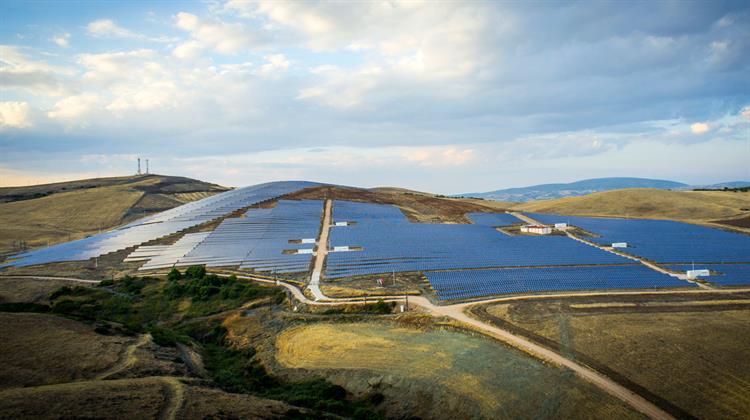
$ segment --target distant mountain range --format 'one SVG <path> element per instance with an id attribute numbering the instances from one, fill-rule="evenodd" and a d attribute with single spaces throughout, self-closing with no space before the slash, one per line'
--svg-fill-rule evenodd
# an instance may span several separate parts
<path id="1" fill-rule="evenodd" d="M 614 178 L 604 178 L 590 179 L 569 183 L 542 184 L 527 187 L 503 189 L 489 192 L 461 194 L 458 196 L 483 198 L 500 201 L 525 202 L 535 200 L 553 199 L 567 197 L 579 196 L 597 192 L 629 188 L 649 188 L 679 190 L 687 190 L 695 188 L 713 189 L 732 188 L 738 188 L 750 186 L 750 182 L 744 181 L 735 181 L 716 184 L 695 186 L 673 181 L 641 178 L 618 177 Z"/>

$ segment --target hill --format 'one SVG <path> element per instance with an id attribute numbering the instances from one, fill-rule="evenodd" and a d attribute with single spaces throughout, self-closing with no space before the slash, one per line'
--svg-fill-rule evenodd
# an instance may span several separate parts
<path id="1" fill-rule="evenodd" d="M 0 255 L 16 252 L 25 247 L 30 248 L 80 238 L 93 233 L 127 223 L 138 218 L 162 211 L 227 190 L 227 188 L 189 178 L 157 175 L 135 176 L 92 179 L 24 187 L 12 187 L 0 188 Z"/>
<path id="2" fill-rule="evenodd" d="M 595 193 L 584 196 L 530 202 L 514 205 L 514 209 L 528 212 L 551 213 L 568 215 L 595 216 L 633 217 L 659 219 L 668 219 L 702 223 L 711 222 L 727 224 L 733 220 L 750 217 L 750 193 L 715 191 L 670 191 L 655 189 L 626 189 Z"/>
<path id="3" fill-rule="evenodd" d="M 505 189 L 481 193 L 474 193 L 462 194 L 467 196 L 503 201 L 525 202 L 535 200 L 542 200 L 584 195 L 596 192 L 629 188 L 642 188 L 675 189 L 688 187 L 688 185 L 673 181 L 638 178 L 618 177 L 620 178 L 604 178 L 590 179 L 567 183 L 542 184 L 526 187 Z"/>

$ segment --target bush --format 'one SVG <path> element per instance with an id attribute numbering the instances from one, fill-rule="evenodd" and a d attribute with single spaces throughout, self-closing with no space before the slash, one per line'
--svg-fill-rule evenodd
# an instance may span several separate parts
<path id="1" fill-rule="evenodd" d="M 84 296 L 90 294 L 90 289 L 85 287 L 79 286 L 72 287 L 68 286 L 63 286 L 51 294 L 49 298 L 50 300 L 54 300 L 60 297 L 65 296 Z"/>
<path id="2" fill-rule="evenodd" d="M 172 268 L 172 269 L 168 274 L 167 279 L 170 281 L 174 281 L 181 280 L 182 278 L 182 273 L 176 268 Z"/>
<path id="3" fill-rule="evenodd" d="M 178 342 L 183 343 L 187 343 L 189 340 L 185 335 L 170 329 L 157 326 L 154 326 L 148 329 L 148 331 L 151 335 L 155 343 L 162 346 L 174 347 Z"/>
<path id="4" fill-rule="evenodd" d="M 185 272 L 185 277 L 191 279 L 203 279 L 206 275 L 206 270 L 204 266 L 200 265 L 195 265 L 187 268 Z"/>

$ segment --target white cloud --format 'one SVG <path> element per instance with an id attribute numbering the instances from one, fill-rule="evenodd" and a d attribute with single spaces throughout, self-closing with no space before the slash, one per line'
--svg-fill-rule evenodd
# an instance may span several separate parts
<path id="1" fill-rule="evenodd" d="M 704 134 L 711 130 L 711 125 L 707 123 L 703 122 L 697 122 L 690 125 L 690 129 L 692 133 L 697 135 Z"/>
<path id="2" fill-rule="evenodd" d="M 16 89 L 28 92 L 34 95 L 47 96 L 57 96 L 68 93 L 68 89 L 63 83 L 62 79 L 73 74 L 75 70 L 65 67 L 51 65 L 44 61 L 30 58 L 21 47 L 6 45 L 0 45 L 0 91 L 5 90 Z"/>
<path id="3" fill-rule="evenodd" d="M 273 54 L 265 57 L 267 63 L 261 66 L 259 72 L 261 76 L 273 78 L 279 78 L 281 74 L 285 72 L 290 66 L 290 61 L 282 54 Z"/>
<path id="4" fill-rule="evenodd" d="M 362 104 L 364 96 L 377 86 L 382 71 L 381 67 L 364 67 L 355 71 L 346 70 L 336 66 L 327 65 L 314 68 L 310 71 L 319 78 L 320 82 L 300 90 L 296 98 L 301 100 L 308 99 L 316 99 L 329 106 L 341 109 L 356 107 Z"/>
<path id="5" fill-rule="evenodd" d="M 27 128 L 32 126 L 29 114 L 29 106 L 27 102 L 8 101 L 6 102 L 0 102 L 0 128 L 4 127 L 11 128 Z"/>
<path id="6" fill-rule="evenodd" d="M 89 116 L 94 110 L 96 106 L 100 104 L 101 100 L 98 95 L 89 93 L 82 94 L 68 97 L 57 102 L 52 109 L 47 114 L 49 118 L 65 121 L 68 126 L 77 125 L 87 125 L 85 117 Z"/>
<path id="7" fill-rule="evenodd" d="M 55 44 L 63 48 L 67 48 L 70 46 L 69 41 L 71 37 L 71 33 L 66 33 L 61 35 L 53 37 L 52 40 Z"/>
<path id="8" fill-rule="evenodd" d="M 238 23 L 230 23 L 210 18 L 200 18 L 192 13 L 180 12 L 175 16 L 175 23 L 177 27 L 189 33 L 192 39 L 182 43 L 173 50 L 173 55 L 180 58 L 193 58 L 201 51 L 209 49 L 222 54 L 233 54 L 248 50 L 261 45 L 259 33 L 246 25 Z"/>
<path id="9" fill-rule="evenodd" d="M 89 23 L 86 27 L 88 35 L 98 38 L 114 38 L 163 43 L 168 43 L 176 40 L 167 36 L 151 37 L 141 34 L 120 26 L 110 19 L 100 19 Z"/>
<path id="10" fill-rule="evenodd" d="M 142 36 L 134 32 L 120 26 L 110 19 L 100 19 L 89 23 L 86 28 L 88 33 L 93 36 L 97 37 L 120 38 L 138 38 Z"/>

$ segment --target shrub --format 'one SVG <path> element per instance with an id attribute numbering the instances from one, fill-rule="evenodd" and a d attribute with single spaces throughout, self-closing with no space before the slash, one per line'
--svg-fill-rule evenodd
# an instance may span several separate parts
<path id="1" fill-rule="evenodd" d="M 167 279 L 170 281 L 174 281 L 181 280 L 182 278 L 182 273 L 176 268 L 172 268 L 172 269 L 168 274 Z"/>
<path id="2" fill-rule="evenodd" d="M 206 275 L 206 270 L 204 266 L 200 265 L 195 265 L 187 268 L 185 272 L 185 277 L 192 279 L 203 279 Z"/>

